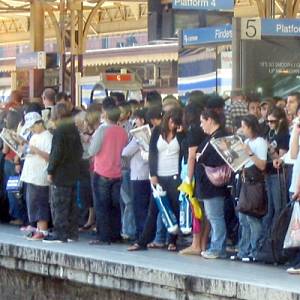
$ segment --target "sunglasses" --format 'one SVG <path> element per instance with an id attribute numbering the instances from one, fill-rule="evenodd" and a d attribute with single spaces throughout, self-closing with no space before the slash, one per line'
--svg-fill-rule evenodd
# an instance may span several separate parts
<path id="1" fill-rule="evenodd" d="M 267 123 L 274 123 L 278 122 L 278 120 L 267 120 Z"/>

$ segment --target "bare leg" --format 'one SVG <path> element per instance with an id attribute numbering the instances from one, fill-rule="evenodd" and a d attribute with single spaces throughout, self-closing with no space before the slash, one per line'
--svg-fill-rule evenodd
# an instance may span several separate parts
<path id="1" fill-rule="evenodd" d="M 39 231 L 47 231 L 48 229 L 48 222 L 46 221 L 41 220 L 37 222 L 37 227 Z"/>

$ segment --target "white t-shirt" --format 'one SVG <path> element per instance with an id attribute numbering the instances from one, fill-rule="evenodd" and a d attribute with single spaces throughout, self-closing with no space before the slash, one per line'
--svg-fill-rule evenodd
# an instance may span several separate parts
<path id="1" fill-rule="evenodd" d="M 294 136 L 294 130 L 296 129 L 295 125 L 299 123 L 299 118 L 295 118 L 293 121 L 292 126 L 290 128 L 290 137 L 291 137 L 289 141 L 289 148 L 288 152 L 284 154 L 282 158 L 285 164 L 294 165 L 296 163 L 296 159 L 291 159 L 290 154 L 291 145 L 292 141 L 292 137 Z M 300 138 L 299 140 L 299 147 L 300 145 Z M 299 157 L 299 152 L 298 155 Z"/>
<path id="2" fill-rule="evenodd" d="M 295 161 L 293 168 L 291 184 L 289 188 L 289 192 L 294 193 L 296 189 L 297 183 L 299 178 L 300 170 L 300 150 L 297 157 L 297 159 Z"/>
<path id="3" fill-rule="evenodd" d="M 158 153 L 158 168 L 157 172 L 158 176 L 171 176 L 179 174 L 179 160 L 180 146 L 176 137 L 171 140 L 170 143 L 163 139 L 161 135 L 160 135 L 157 143 Z"/>
<path id="4" fill-rule="evenodd" d="M 256 139 L 247 139 L 245 142 L 250 148 L 254 155 L 261 160 L 267 160 L 267 156 L 268 146 L 267 141 L 261 137 L 257 137 Z M 250 160 L 245 164 L 245 168 L 248 168 L 254 165 L 254 161 Z"/>
<path id="5" fill-rule="evenodd" d="M 26 155 L 24 164 L 21 176 L 21 181 L 32 184 L 40 186 L 48 186 L 49 184 L 47 177 L 47 172 L 48 162 L 38 155 L 33 154 Z M 52 134 L 47 130 L 39 134 L 34 134 L 31 138 L 29 144 L 36 147 L 43 152 L 50 153 L 51 149 L 52 141 Z"/>

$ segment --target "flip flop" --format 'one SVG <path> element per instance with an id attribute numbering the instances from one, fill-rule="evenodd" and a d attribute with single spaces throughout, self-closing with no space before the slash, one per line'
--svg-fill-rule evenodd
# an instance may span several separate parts
<path id="1" fill-rule="evenodd" d="M 139 244 L 136 243 L 127 248 L 128 251 L 134 251 L 147 250 L 147 248 L 139 245 Z"/>
<path id="2" fill-rule="evenodd" d="M 166 246 L 165 244 L 161 244 L 153 242 L 151 244 L 150 242 L 147 246 L 147 248 L 152 249 L 162 249 L 166 247 Z"/>
<path id="3" fill-rule="evenodd" d="M 179 250 L 179 254 L 184 255 L 196 255 L 200 256 L 202 251 L 200 250 L 196 250 L 189 247 L 184 249 L 180 251 Z"/>

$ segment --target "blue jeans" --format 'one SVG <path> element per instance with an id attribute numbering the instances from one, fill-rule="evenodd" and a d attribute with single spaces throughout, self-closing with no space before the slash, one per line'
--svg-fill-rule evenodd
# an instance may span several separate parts
<path id="1" fill-rule="evenodd" d="M 156 231 L 155 238 L 153 242 L 157 244 L 166 244 L 168 239 L 168 233 L 166 228 L 162 220 L 161 213 L 159 213 L 157 217 Z"/>
<path id="2" fill-rule="evenodd" d="M 130 184 L 130 171 L 128 170 L 123 170 L 122 173 L 122 181 L 120 193 L 121 197 L 122 221 L 122 233 L 132 239 L 134 239 L 136 235 L 136 230 L 134 214 L 133 201 Z"/>
<path id="3" fill-rule="evenodd" d="M 226 231 L 226 227 L 224 215 L 224 201 L 225 197 L 220 196 L 216 197 L 207 199 L 203 199 L 204 207 L 206 215 L 211 225 L 211 239 L 210 248 L 207 250 L 218 255 L 222 255 L 225 253 Z"/>
<path id="4" fill-rule="evenodd" d="M 263 219 L 264 236 L 267 237 L 272 229 L 274 224 L 278 218 L 281 211 L 286 204 L 283 203 L 281 189 L 281 181 L 280 176 L 279 178 L 277 174 L 274 174 L 266 176 L 266 185 L 268 200 L 268 211 L 266 215 Z"/>
<path id="5" fill-rule="evenodd" d="M 26 204 L 25 201 L 24 197 L 20 194 L 20 198 L 16 196 L 16 194 L 11 192 L 7 192 L 7 196 L 9 204 L 9 212 L 10 216 L 14 219 L 22 220 L 25 224 L 28 221 Z M 4 186 L 6 189 L 7 182 L 10 176 L 16 176 L 15 167 L 14 163 L 8 160 L 5 160 L 4 167 Z"/>
<path id="6" fill-rule="evenodd" d="M 239 251 L 237 255 L 241 258 L 244 257 L 250 257 L 248 256 L 254 257 L 256 256 L 258 244 L 261 237 L 262 229 L 262 223 L 261 219 L 240 213 L 239 214 L 240 226 L 241 234 L 239 244 Z"/>
<path id="7" fill-rule="evenodd" d="M 94 193 L 95 197 L 94 201 L 96 217 L 97 239 L 103 242 L 108 242 L 108 243 L 120 240 L 121 224 L 120 199 L 120 193 L 121 179 L 109 179 L 101 176 L 95 173 L 94 178 Z"/>

